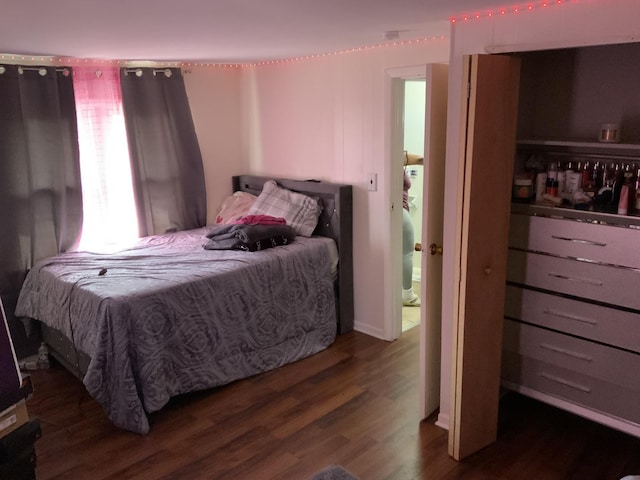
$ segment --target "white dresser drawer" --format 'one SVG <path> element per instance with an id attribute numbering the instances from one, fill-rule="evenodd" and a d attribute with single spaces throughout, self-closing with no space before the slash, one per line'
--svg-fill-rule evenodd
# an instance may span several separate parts
<path id="1" fill-rule="evenodd" d="M 505 299 L 505 316 L 515 319 L 565 332 L 571 334 L 640 353 L 640 314 L 592 304 L 560 296 L 548 294 L 515 286 L 507 285 Z"/>
<path id="2" fill-rule="evenodd" d="M 557 397 L 608 415 L 612 415 L 625 420 L 640 424 L 640 391 L 631 389 L 615 384 L 577 373 L 558 366 L 546 363 L 529 357 L 525 357 L 508 351 L 504 351 L 502 365 L 502 379 L 509 384 L 521 385 L 530 389 Z"/>
<path id="3" fill-rule="evenodd" d="M 566 257 L 579 258 L 610 264 L 640 268 L 640 231 L 628 228 L 595 224 L 576 221 L 518 214 L 512 214 L 510 218 L 510 233 L 509 246 L 515 248 L 543 252 Z"/>
<path id="4" fill-rule="evenodd" d="M 633 309 L 640 310 L 640 292 L 638 288 L 640 284 L 640 270 L 626 269 L 555 257 L 509 249 L 508 256 L 507 280 L 511 282 L 607 303 Z"/>
<path id="5" fill-rule="evenodd" d="M 610 347 L 530 325 L 505 319 L 503 349 L 575 372 L 640 392 L 640 355 Z"/>

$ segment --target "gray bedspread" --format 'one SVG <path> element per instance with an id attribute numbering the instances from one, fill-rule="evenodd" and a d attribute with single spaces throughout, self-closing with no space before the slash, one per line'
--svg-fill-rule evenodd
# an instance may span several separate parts
<path id="1" fill-rule="evenodd" d="M 69 253 L 50 258 L 35 265 L 25 279 L 16 310 L 18 316 L 35 318 L 62 332 L 92 359 L 83 381 L 90 394 L 100 403 L 115 426 L 139 433 L 146 433 L 150 430 L 147 414 L 161 409 L 172 396 L 221 385 L 284 365 L 318 352 L 333 343 L 336 333 L 336 313 L 331 266 L 337 257 L 333 240 L 321 237 L 313 238 L 298 237 L 291 244 L 257 252 L 205 250 L 207 228 L 145 238 L 134 247 L 116 254 Z"/>

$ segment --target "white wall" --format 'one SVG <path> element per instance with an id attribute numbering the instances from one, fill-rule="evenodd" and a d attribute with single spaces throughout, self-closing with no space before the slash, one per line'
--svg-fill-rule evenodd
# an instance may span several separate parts
<path id="1" fill-rule="evenodd" d="M 388 338 L 388 328 L 384 325 L 393 317 L 389 292 L 394 288 L 390 283 L 391 272 L 389 244 L 392 189 L 390 164 L 391 84 L 387 70 L 401 67 L 445 62 L 448 57 L 448 38 L 395 47 L 372 48 L 359 52 L 288 63 L 257 67 L 243 70 L 244 115 L 243 120 L 243 154 L 247 156 L 251 173 L 302 179 L 313 178 L 354 185 L 354 237 L 355 329 L 380 338 Z M 368 192 L 366 179 L 369 172 L 378 173 L 378 191 Z"/>
<path id="2" fill-rule="evenodd" d="M 426 102 L 426 80 L 406 80 L 405 85 L 404 129 L 404 149 L 410 153 L 424 155 L 425 102 Z"/>
<path id="3" fill-rule="evenodd" d="M 242 132 L 241 117 L 242 107 L 241 72 L 237 68 L 205 67 L 195 67 L 182 70 L 191 110 L 203 160 L 207 198 L 207 223 L 212 225 L 224 198 L 231 193 L 231 176 L 246 173 L 248 169 L 246 159 L 242 154 Z"/>
<path id="4" fill-rule="evenodd" d="M 377 337 L 390 339 L 389 334 L 393 307 L 386 292 L 392 291 L 390 257 L 390 207 L 393 193 L 401 191 L 401 185 L 392 189 L 390 160 L 391 120 L 391 80 L 387 72 L 393 69 L 445 62 L 449 55 L 449 42 L 446 37 L 402 45 L 371 48 L 357 52 L 292 62 L 235 69 L 196 67 L 184 72 L 185 81 L 204 162 L 207 192 L 208 222 L 212 223 L 224 197 L 231 193 L 230 175 L 245 173 L 301 179 L 318 179 L 354 185 L 354 215 L 355 329 Z M 378 173 L 378 189 L 374 193 L 367 190 L 368 172 Z"/>
<path id="5" fill-rule="evenodd" d="M 460 206 L 455 203 L 459 194 L 456 190 L 459 164 L 460 118 L 462 93 L 462 57 L 467 54 L 512 52 L 591 45 L 632 42 L 640 33 L 640 3 L 636 0 L 582 0 L 578 2 L 551 3 L 548 7 L 537 6 L 531 11 L 523 11 L 455 23 L 452 27 L 449 78 L 449 86 L 445 188 L 445 206 L 444 245 L 452 245 L 456 243 L 455 214 Z M 454 249 L 445 249 L 443 261 L 443 309 L 441 399 L 439 425 L 447 428 L 449 419 L 451 394 L 451 349 L 455 260 L 453 256 Z"/>

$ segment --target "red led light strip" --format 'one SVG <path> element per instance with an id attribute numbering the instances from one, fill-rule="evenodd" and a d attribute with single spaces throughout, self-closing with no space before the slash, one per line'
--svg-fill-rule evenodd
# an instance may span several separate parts
<path id="1" fill-rule="evenodd" d="M 414 45 L 437 40 L 442 40 L 448 37 L 444 35 L 428 37 L 406 40 L 399 40 L 391 42 L 380 43 L 375 45 L 371 45 L 326 53 L 317 54 L 285 59 L 264 61 L 240 65 L 243 66 L 261 66 L 296 62 L 306 60 L 316 59 L 361 52 L 384 48 L 389 48 Z"/>
<path id="2" fill-rule="evenodd" d="M 510 13 L 515 14 L 525 11 L 531 11 L 538 8 L 545 8 L 550 6 L 563 4 L 563 0 L 551 0 L 549 1 L 544 1 L 538 4 L 534 4 L 530 3 L 523 7 L 517 6 L 509 8 L 501 8 L 481 13 L 477 13 L 452 17 L 449 20 L 451 24 L 464 22 L 497 16 L 505 15 Z"/>
<path id="3" fill-rule="evenodd" d="M 293 58 L 238 64 L 202 63 L 194 62 L 178 62 L 128 61 L 101 59 L 88 59 L 64 57 L 45 57 L 0 54 L 0 61 L 12 61 L 16 62 L 25 61 L 48 63 L 63 66 L 86 65 L 112 65 L 129 66 L 170 67 L 185 67 L 189 68 L 200 67 L 233 68 L 237 68 L 284 64 L 349 54 L 385 48 L 392 48 L 422 44 L 429 42 L 447 39 L 445 35 L 427 37 L 407 40 L 399 40 L 377 44 L 325 53 L 302 56 Z"/>

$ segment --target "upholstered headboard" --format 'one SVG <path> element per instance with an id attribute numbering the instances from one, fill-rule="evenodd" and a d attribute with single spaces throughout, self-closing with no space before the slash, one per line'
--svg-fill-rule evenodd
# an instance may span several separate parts
<path id="1" fill-rule="evenodd" d="M 352 225 L 353 221 L 352 208 L 352 186 L 327 182 L 311 180 L 306 181 L 246 175 L 232 177 L 232 185 L 233 191 L 245 191 L 258 196 L 266 180 L 275 180 L 280 186 L 290 190 L 319 198 L 323 207 L 314 235 L 326 236 L 335 240 L 339 254 L 339 265 L 337 290 L 338 300 L 338 333 L 345 333 L 353 329 L 354 316 L 353 293 L 353 242 Z"/>

